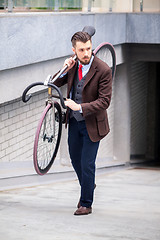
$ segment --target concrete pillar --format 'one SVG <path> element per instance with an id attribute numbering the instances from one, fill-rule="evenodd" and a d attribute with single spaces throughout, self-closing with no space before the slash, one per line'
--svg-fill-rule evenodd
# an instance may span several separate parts
<path id="1" fill-rule="evenodd" d="M 143 12 L 143 0 L 140 0 L 140 11 Z"/>
<path id="2" fill-rule="evenodd" d="M 13 8 L 13 0 L 8 0 L 8 12 L 12 12 Z"/>
<path id="3" fill-rule="evenodd" d="M 122 64 L 117 67 L 116 77 L 115 82 L 115 91 L 114 95 L 115 99 L 115 104 L 114 109 L 115 109 L 114 130 L 114 156 L 115 160 L 116 160 L 127 163 L 130 159 L 130 86 L 128 74 L 128 65 L 126 64 Z"/>
<path id="4" fill-rule="evenodd" d="M 55 0 L 54 6 L 54 10 L 57 11 L 59 11 L 59 1 L 57 0 Z"/>
<path id="5" fill-rule="evenodd" d="M 84 0 L 83 0 L 82 5 L 82 11 L 89 12 L 91 12 L 92 4 L 92 0 L 86 0 L 88 1 Z"/>
<path id="6" fill-rule="evenodd" d="M 92 2 L 92 0 L 88 0 L 88 12 L 91 12 Z"/>

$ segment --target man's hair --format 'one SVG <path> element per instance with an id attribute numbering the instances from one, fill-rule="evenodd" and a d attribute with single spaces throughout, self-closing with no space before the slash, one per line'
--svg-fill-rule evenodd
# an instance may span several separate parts
<path id="1" fill-rule="evenodd" d="M 85 43 L 89 40 L 91 41 L 91 36 L 86 32 L 77 32 L 72 36 L 71 40 L 73 48 L 74 47 L 76 46 L 76 42 L 79 42 L 77 41 Z"/>

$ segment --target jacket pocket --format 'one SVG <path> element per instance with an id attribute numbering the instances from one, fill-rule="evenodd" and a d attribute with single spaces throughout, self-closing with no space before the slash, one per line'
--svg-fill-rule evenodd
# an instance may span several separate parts
<path id="1" fill-rule="evenodd" d="M 98 115 L 96 118 L 97 122 L 98 132 L 100 136 L 105 136 L 109 131 L 109 127 L 107 114 L 102 114 L 104 115 Z"/>

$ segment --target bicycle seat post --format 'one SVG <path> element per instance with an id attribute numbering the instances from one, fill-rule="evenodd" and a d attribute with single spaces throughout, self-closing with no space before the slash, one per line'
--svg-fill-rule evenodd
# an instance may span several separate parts
<path id="1" fill-rule="evenodd" d="M 48 102 L 52 102 L 52 87 L 48 87 Z"/>
<path id="2" fill-rule="evenodd" d="M 53 76 L 49 75 L 48 76 L 44 82 L 44 86 L 48 86 L 48 98 L 46 102 L 46 104 L 51 103 L 52 103 L 52 87 L 47 85 L 49 84 L 47 83 L 50 83 L 52 79 L 52 77 Z"/>

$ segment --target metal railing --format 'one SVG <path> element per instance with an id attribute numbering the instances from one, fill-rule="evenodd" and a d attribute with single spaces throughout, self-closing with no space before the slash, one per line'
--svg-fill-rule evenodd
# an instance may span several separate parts
<path id="1" fill-rule="evenodd" d="M 0 9 L 6 9 L 7 5 L 7 2 L 9 1 L 6 0 L 0 0 Z"/>
<path id="2" fill-rule="evenodd" d="M 19 8 L 34 9 L 49 9 L 57 11 L 60 10 L 75 9 L 81 10 L 82 8 L 82 0 L 0 0 L 0 8 L 3 9 L 8 9 L 9 12 L 13 10 L 14 9 Z"/>
<path id="3" fill-rule="evenodd" d="M 150 5 L 149 0 L 124 0 L 123 3 L 119 0 L 107 0 L 103 1 L 97 0 L 0 0 L 0 9 L 5 9 L 9 12 L 21 10 L 21 11 L 26 10 L 34 10 L 34 8 L 37 12 L 38 10 L 51 11 L 66 11 L 71 10 L 76 11 L 74 10 L 93 12 L 97 11 L 102 12 L 160 12 L 160 5 L 158 1 L 160 1 L 160 0 L 155 0 L 154 4 Z"/>

